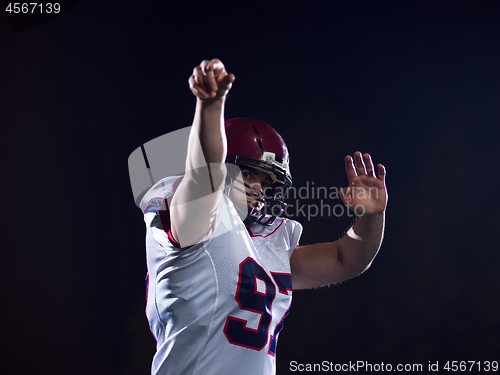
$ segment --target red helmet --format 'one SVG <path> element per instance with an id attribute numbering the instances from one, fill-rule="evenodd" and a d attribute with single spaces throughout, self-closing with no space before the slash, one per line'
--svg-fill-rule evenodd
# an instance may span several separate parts
<path id="1" fill-rule="evenodd" d="M 263 212 L 249 214 L 248 218 L 253 222 L 270 225 L 274 221 L 275 217 L 283 212 L 286 205 L 284 198 L 286 191 L 293 185 L 289 165 L 289 155 L 287 147 L 281 136 L 270 126 L 261 121 L 245 118 L 234 118 L 225 121 L 225 128 L 227 140 L 227 155 L 226 162 L 246 166 L 260 170 L 268 174 L 273 182 L 271 191 L 266 191 L 264 197 L 266 204 Z M 258 191 L 246 184 L 244 185 L 254 191 Z M 261 193 L 259 192 L 259 200 L 261 200 Z M 267 214 L 268 218 L 264 221 Z"/>

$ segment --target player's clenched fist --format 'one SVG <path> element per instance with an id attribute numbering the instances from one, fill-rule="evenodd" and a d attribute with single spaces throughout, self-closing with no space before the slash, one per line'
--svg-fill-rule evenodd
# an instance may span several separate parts
<path id="1" fill-rule="evenodd" d="M 215 59 L 211 60 L 203 60 L 200 65 L 194 68 L 193 73 L 188 80 L 190 89 L 196 97 L 204 101 L 220 98 L 224 97 L 230 89 L 235 79 L 234 74 L 228 74 L 225 69 L 224 65 L 219 59 Z"/>

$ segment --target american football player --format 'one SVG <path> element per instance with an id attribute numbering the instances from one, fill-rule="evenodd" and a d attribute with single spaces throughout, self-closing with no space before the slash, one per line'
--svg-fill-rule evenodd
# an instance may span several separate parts
<path id="1" fill-rule="evenodd" d="M 375 168 L 370 155 L 357 152 L 344 159 L 349 186 L 341 190 L 344 202 L 349 209 L 362 208 L 353 226 L 339 241 L 299 246 L 302 226 L 298 221 L 280 217 L 286 206 L 286 192 L 292 185 L 288 148 L 280 135 L 270 126 L 255 119 L 237 118 L 224 121 L 224 108 L 226 97 L 236 78 L 228 73 L 220 60 L 204 60 L 189 77 L 189 86 L 196 98 L 195 114 L 189 138 L 185 172 L 182 176 L 168 176 L 156 183 L 140 202 L 147 230 L 148 300 L 146 309 L 152 332 L 157 341 L 157 351 L 153 359 L 152 374 L 218 374 L 274 374 L 277 339 L 290 307 L 293 289 L 306 289 L 339 282 L 357 276 L 370 266 L 382 243 L 387 195 L 385 183 L 385 168 L 380 164 Z"/>

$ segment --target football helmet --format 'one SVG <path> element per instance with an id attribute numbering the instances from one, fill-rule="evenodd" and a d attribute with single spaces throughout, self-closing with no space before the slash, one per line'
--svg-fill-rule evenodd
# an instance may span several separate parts
<path id="1" fill-rule="evenodd" d="M 248 213 L 243 213 L 244 223 L 248 226 L 254 223 L 265 225 L 271 225 L 277 217 L 283 214 L 286 204 L 284 200 L 286 192 L 292 185 L 292 178 L 290 173 L 288 148 L 282 138 L 276 130 L 262 121 L 246 118 L 233 118 L 225 121 L 225 128 L 227 140 L 227 154 L 226 163 L 235 164 L 240 168 L 249 167 L 267 173 L 272 180 L 272 184 L 262 192 L 236 178 L 237 173 L 228 168 L 227 192 L 229 196 L 231 189 L 235 189 L 243 193 L 247 196 L 258 201 Z M 245 187 L 249 189 L 253 194 L 245 192 Z"/>

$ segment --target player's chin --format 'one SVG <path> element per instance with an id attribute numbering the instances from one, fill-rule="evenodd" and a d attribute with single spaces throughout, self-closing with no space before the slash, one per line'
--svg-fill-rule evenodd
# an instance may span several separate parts
<path id="1" fill-rule="evenodd" d="M 262 210 L 264 206 L 264 203 L 260 201 L 247 201 L 247 208 L 249 211 L 249 213 L 253 211 L 253 213 L 260 213 Z"/>
<path id="2" fill-rule="evenodd" d="M 257 216 L 261 214 L 262 205 L 258 203 L 254 202 L 247 202 L 246 208 L 247 210 L 247 216 L 253 215 L 251 216 Z"/>
<path id="3" fill-rule="evenodd" d="M 247 203 L 246 207 L 247 211 L 247 215 L 255 214 L 257 210 L 252 204 L 248 203 Z"/>

